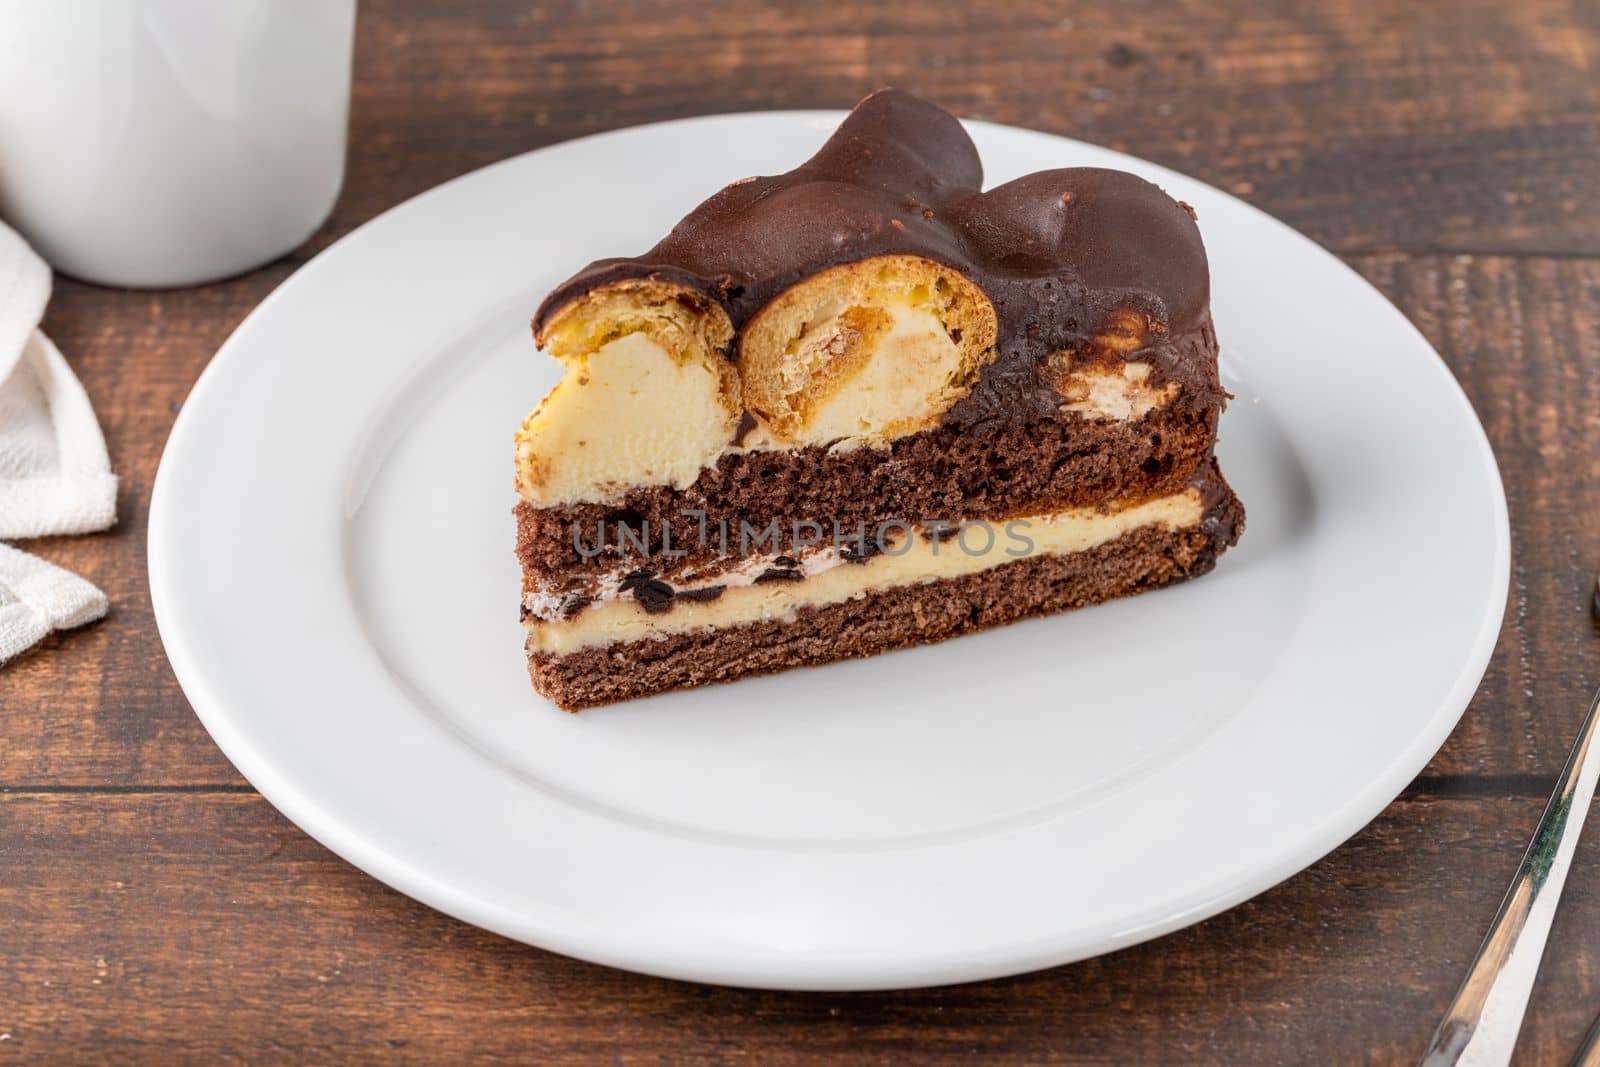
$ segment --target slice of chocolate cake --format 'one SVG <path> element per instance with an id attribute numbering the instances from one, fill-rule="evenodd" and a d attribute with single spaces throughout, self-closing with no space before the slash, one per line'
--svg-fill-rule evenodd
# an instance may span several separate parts
<path id="1" fill-rule="evenodd" d="M 1133 174 L 1083 167 L 1035 173 L 984 193 L 976 149 L 956 119 L 921 99 L 890 89 L 864 99 L 814 158 L 785 175 L 738 180 L 703 203 L 642 257 L 596 261 L 554 290 L 534 316 L 535 340 L 566 365 L 565 376 L 525 421 L 517 438 L 518 540 L 530 674 L 537 690 L 569 709 L 919 644 L 1153 588 L 1207 572 L 1242 530 L 1243 510 L 1217 469 L 1212 446 L 1226 395 L 1219 383 L 1205 254 L 1192 210 Z"/>

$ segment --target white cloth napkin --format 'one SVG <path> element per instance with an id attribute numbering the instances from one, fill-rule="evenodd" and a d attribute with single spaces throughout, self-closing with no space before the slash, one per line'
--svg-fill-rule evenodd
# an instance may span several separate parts
<path id="1" fill-rule="evenodd" d="M 16 233 L 0 223 L 0 540 L 102 531 L 115 523 L 116 482 L 97 420 L 84 390 L 57 348 L 38 328 L 50 293 L 50 269 Z M 83 625 L 105 615 L 108 605 L 105 595 L 89 582 L 14 548 L 0 544 L 0 665 L 52 631 Z"/>

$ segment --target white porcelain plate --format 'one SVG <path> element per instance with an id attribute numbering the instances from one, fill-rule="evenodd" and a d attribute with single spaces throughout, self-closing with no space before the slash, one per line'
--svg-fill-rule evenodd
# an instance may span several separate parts
<path id="1" fill-rule="evenodd" d="M 218 744 L 261 793 L 307 832 L 375 877 L 453 916 L 562 953 L 650 973 L 745 986 L 852 989 L 936 984 L 1021 972 L 1105 952 L 1195 922 L 1259 892 L 1321 857 L 1377 814 L 1427 762 L 1457 721 L 1483 672 L 1501 621 L 1508 580 L 1507 512 L 1493 457 L 1470 406 L 1436 354 L 1399 312 L 1339 261 L 1270 217 L 1204 184 L 1132 157 L 1044 134 L 972 122 L 991 185 L 1039 168 L 1092 164 L 1134 170 L 1197 207 L 1214 274 L 1214 310 L 1232 402 L 1221 423 L 1222 466 L 1249 510 L 1247 533 L 1211 576 L 1170 590 L 920 649 L 569 715 L 532 693 L 524 671 L 512 518 L 512 432 L 556 377 L 555 362 L 533 351 L 527 322 L 542 293 L 592 257 L 643 250 L 701 198 L 736 176 L 786 170 L 820 146 L 839 114 L 771 113 L 705 118 L 620 131 L 529 153 L 444 184 L 367 224 L 303 267 L 241 325 L 197 383 L 166 448 L 152 503 L 149 566 L 160 632 L 183 688 Z"/>

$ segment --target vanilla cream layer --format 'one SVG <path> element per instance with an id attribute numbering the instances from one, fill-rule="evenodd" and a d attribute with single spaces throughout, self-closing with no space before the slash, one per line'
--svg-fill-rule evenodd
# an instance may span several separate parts
<path id="1" fill-rule="evenodd" d="M 694 592 L 711 587 L 734 588 L 758 584 L 762 574 L 773 569 L 793 571 L 809 578 L 838 566 L 853 565 L 832 545 L 823 545 L 796 551 L 749 556 L 724 569 L 701 572 L 687 580 L 675 574 L 670 583 L 677 592 Z M 581 595 L 590 604 L 603 604 L 616 600 L 631 599 L 623 588 L 628 578 L 637 571 L 637 560 L 601 574 L 587 586 L 574 589 L 564 579 L 536 584 L 523 595 L 523 606 L 527 615 L 545 621 L 557 621 L 567 616 L 566 605 L 573 594 Z M 890 537 L 898 536 L 899 530 L 891 530 Z"/>
<path id="2" fill-rule="evenodd" d="M 1191 489 L 1110 513 L 1081 508 L 994 524 L 971 524 L 960 537 L 947 536 L 937 541 L 920 535 L 866 561 L 835 566 L 794 582 L 768 582 L 728 588 L 715 600 L 702 602 L 677 600 L 667 612 L 650 615 L 633 599 L 614 599 L 589 606 L 568 620 L 529 622 L 529 650 L 560 655 L 591 647 L 711 628 L 720 628 L 773 620 L 793 621 L 799 609 L 835 604 L 891 588 L 965 576 L 1040 554 L 1060 555 L 1087 550 L 1141 527 L 1156 526 L 1177 530 L 1198 524 L 1204 510 L 1199 491 Z"/>
<path id="3" fill-rule="evenodd" d="M 604 344 L 579 367 L 572 367 L 525 422 L 517 439 L 518 489 L 523 498 L 544 506 L 604 499 L 619 490 L 638 485 L 667 485 L 683 490 L 727 448 L 738 420 L 722 399 L 722 384 L 714 369 L 703 363 L 676 361 L 659 343 L 644 333 L 632 333 Z"/>

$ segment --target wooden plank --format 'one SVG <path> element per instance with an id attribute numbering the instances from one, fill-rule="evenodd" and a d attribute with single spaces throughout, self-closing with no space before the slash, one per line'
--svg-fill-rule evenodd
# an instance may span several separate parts
<path id="1" fill-rule="evenodd" d="M 776 994 L 713 988 L 634 976 L 529 949 L 451 920 L 384 888 L 315 845 L 251 794 L 0 795 L 0 1035 L 0 1053 L 29 1062 L 421 1062 L 576 1061 L 955 1063 L 986 1055 L 1012 1062 L 1158 1063 L 1413 1062 L 1476 947 L 1539 811 L 1539 801 L 1490 793 L 1404 800 L 1332 857 L 1235 911 L 1153 943 L 1041 974 L 948 989 L 863 995 Z M 1557 1062 L 1574 1047 L 1600 1000 L 1600 976 L 1588 933 L 1600 919 L 1600 850 L 1592 837 L 1580 854 L 1523 1042 L 1525 1062 Z"/>
<path id="2" fill-rule="evenodd" d="M 348 183 L 330 223 L 293 257 L 239 280 L 169 293 L 125 293 L 60 281 L 46 325 L 86 380 L 123 479 L 121 527 L 110 533 L 28 546 L 99 581 L 113 599 L 112 617 L 0 672 L 0 1057 L 30 1062 L 486 1061 L 927 1062 L 1413 1062 L 1491 917 L 1600 670 L 1586 586 L 1600 559 L 1593 504 L 1600 489 L 1600 258 L 1600 136 L 1600 13 L 1562 0 L 1418 0 L 1416 4 L 1136 1 L 1096 8 L 1034 0 L 911 7 L 846 0 L 823 9 L 769 0 L 595 0 L 573 5 L 489 0 L 362 0 Z M 1069 134 L 1166 163 L 1240 194 L 1344 254 L 1416 322 L 1443 354 L 1482 416 L 1505 473 L 1516 551 L 1507 624 L 1482 688 L 1458 731 L 1409 794 L 1335 855 L 1244 907 L 1150 945 L 1038 975 L 947 990 L 856 996 L 761 994 L 638 978 L 527 949 L 452 921 L 383 888 L 313 844 L 249 791 L 202 731 L 173 680 L 156 636 L 143 565 L 149 494 L 161 446 L 189 386 L 232 327 L 299 263 L 378 212 L 449 177 L 526 149 L 641 122 L 728 110 L 847 106 L 867 90 L 891 82 L 932 96 L 961 114 Z M 1518 1059 L 1564 1063 L 1600 1002 L 1598 853 L 1593 836 L 1580 853 Z"/>
<path id="3" fill-rule="evenodd" d="M 1406 312 L 1440 350 L 1486 422 L 1504 474 L 1514 527 L 1514 580 L 1506 627 L 1481 694 L 1430 773 L 1554 774 L 1561 764 L 1590 689 L 1600 680 L 1600 637 L 1586 616 L 1589 582 L 1600 563 L 1600 527 L 1590 521 L 1600 490 L 1600 261 L 1510 257 L 1410 257 L 1386 254 L 1353 258 L 1353 263 Z M 119 293 L 61 282 L 46 324 L 80 372 L 103 419 L 115 462 L 123 478 L 123 522 L 110 534 L 38 543 L 44 555 L 83 571 L 106 588 L 114 604 L 112 617 L 0 672 L 0 701 L 12 726 L 0 751 L 0 784 L 202 784 L 240 781 L 194 720 L 163 657 L 150 608 L 144 565 L 146 514 L 155 468 L 178 404 L 216 346 L 287 268 L 281 266 L 233 283 L 162 294 Z"/>
<path id="4" fill-rule="evenodd" d="M 1593 521 L 1600 488 L 1600 266 L 1591 261 L 1474 257 L 1432 257 L 1414 262 L 1393 255 L 1357 258 L 1353 264 L 1404 310 L 1442 354 L 1482 419 L 1500 465 L 1512 523 L 1513 551 L 1512 582 L 1504 629 L 1484 682 L 1461 725 L 1430 768 L 1431 773 L 1537 774 L 1553 776 L 1562 764 L 1600 675 L 1600 633 L 1590 612 L 1594 577 L 1600 566 L 1600 527 Z"/>
<path id="5" fill-rule="evenodd" d="M 351 186 L 340 216 L 360 218 L 471 167 L 573 136 L 668 118 L 735 110 L 848 106 L 870 89 L 892 83 L 929 95 L 962 114 L 1077 136 L 1168 164 L 1239 193 L 1335 249 L 1600 254 L 1600 81 L 1594 69 L 1600 36 L 1594 15 L 1561 0 L 1429 0 L 1401 5 L 1338 0 L 1311 5 L 1288 2 L 1068 5 L 1042 0 L 904 7 L 854 0 L 831 4 L 823 20 L 808 5 L 717 0 L 687 6 L 668 0 L 552 5 L 380 1 L 363 5 Z"/>

